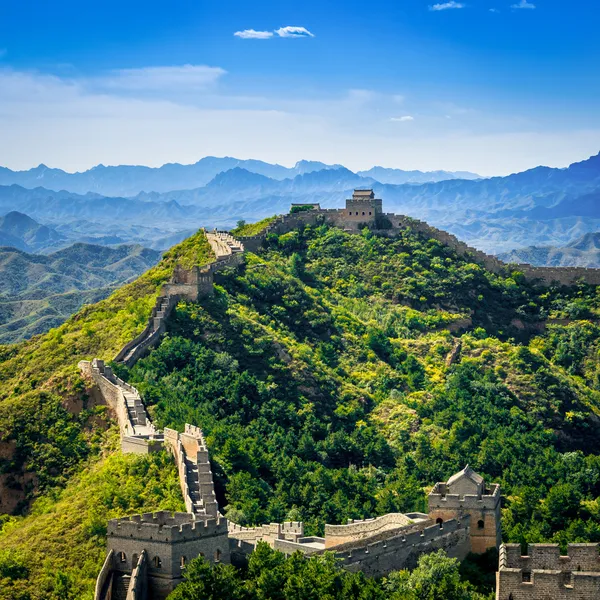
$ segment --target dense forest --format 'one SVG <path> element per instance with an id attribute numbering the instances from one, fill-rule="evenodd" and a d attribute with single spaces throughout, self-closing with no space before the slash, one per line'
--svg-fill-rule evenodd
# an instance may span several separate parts
<path id="1" fill-rule="evenodd" d="M 600 453 L 594 454 L 600 423 L 599 326 L 600 300 L 594 287 L 536 288 L 517 271 L 495 276 L 443 245 L 407 230 L 390 239 L 364 231 L 357 236 L 323 225 L 268 237 L 263 251 L 246 255 L 246 265 L 217 274 L 214 296 L 197 304 L 180 303 L 170 320 L 168 332 L 159 346 L 130 370 L 114 365 L 119 374 L 139 388 L 158 427 L 182 428 L 185 421 L 200 426 L 207 436 L 220 505 L 227 517 L 243 526 L 287 519 L 304 521 L 308 534 L 321 534 L 324 525 L 396 511 L 425 510 L 427 490 L 467 464 L 504 488 L 503 535 L 505 541 L 600 541 Z M 0 554 L 0 581 L 20 592 L 0 598 L 61 598 L 57 590 L 71 589 L 72 597 L 88 597 L 103 550 L 106 520 L 119 512 L 175 506 L 179 500 L 173 492 L 174 469 L 167 459 L 115 456 L 98 408 L 72 416 L 56 400 L 56 385 L 43 418 L 47 452 L 55 445 L 66 449 L 48 469 L 42 460 L 34 507 L 27 517 L 5 517 L 0 542 L 11 556 Z M 414 574 L 402 573 L 379 582 L 339 572 L 326 559 L 288 560 L 263 548 L 243 574 L 197 561 L 176 598 L 225 597 L 206 590 L 232 588 L 231 598 L 280 598 L 260 586 L 292 590 L 286 597 L 303 597 L 301 584 L 313 578 L 321 597 L 478 598 L 451 561 L 437 571 L 441 586 L 422 591 L 433 565 L 424 559 Z M 110 312 L 88 307 L 57 330 L 23 345 L 0 348 L 0 372 L 15 385 L 0 405 L 0 427 L 25 436 L 18 455 L 4 472 L 36 459 L 40 425 L 32 429 L 33 407 L 40 405 L 38 386 L 28 387 L 15 359 L 44 351 L 75 385 L 82 385 L 67 362 L 97 351 L 85 335 L 101 338 L 104 352 L 138 329 L 168 268 L 162 263 L 149 273 L 159 273 L 147 285 L 148 293 L 123 302 L 140 306 L 134 323 L 122 316 L 121 328 Z M 168 257 L 169 269 L 177 257 L 192 261 L 210 256 L 198 238 Z M 260 581 L 263 564 L 276 564 L 277 583 Z M 32 397 L 30 408 L 20 408 L 11 422 L 9 409 L 17 400 Z M 36 562 L 36 545 L 49 557 L 42 569 Z M 469 574 L 468 564 L 461 572 L 474 582 L 479 576 L 476 565 Z M 86 548 L 86 562 L 69 547 Z M 67 351 L 66 340 L 74 340 L 81 349 Z M 48 365 L 36 380 L 52 377 Z M 93 473 L 96 487 L 82 484 Z M 61 566 L 60 577 L 52 571 L 52 562 Z M 26 361 L 26 372 L 35 373 L 33 363 Z M 117 491 L 117 472 L 125 483 Z"/>

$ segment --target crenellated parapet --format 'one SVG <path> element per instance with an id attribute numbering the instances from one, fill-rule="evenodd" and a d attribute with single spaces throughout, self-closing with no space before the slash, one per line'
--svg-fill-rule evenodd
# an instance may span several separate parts
<path id="1" fill-rule="evenodd" d="M 411 513 L 407 514 L 399 513 L 390 513 L 373 519 L 353 520 L 348 520 L 348 523 L 344 525 L 325 525 L 325 532 L 326 548 L 331 548 L 345 543 L 357 541 L 372 537 L 378 534 L 392 530 L 397 530 L 418 523 L 423 523 L 428 520 L 428 515 L 421 513 Z"/>
<path id="2" fill-rule="evenodd" d="M 135 538 L 137 542 L 149 541 L 169 543 L 218 535 L 226 535 L 228 530 L 226 519 L 219 517 L 215 519 L 202 519 L 196 520 L 194 516 L 189 513 L 171 513 L 167 511 L 162 511 L 155 513 L 145 513 L 109 521 L 106 535 L 110 538 Z"/>
<path id="3" fill-rule="evenodd" d="M 229 539 L 247 542 L 255 546 L 258 541 L 263 541 L 275 548 L 275 540 L 284 540 L 296 542 L 300 538 L 304 537 L 304 524 L 300 522 L 271 523 L 255 527 L 244 527 L 229 521 L 228 526 Z"/>
<path id="4" fill-rule="evenodd" d="M 560 600 L 595 600 L 600 598 L 600 558 L 598 544 L 569 544 L 567 555 L 561 555 L 559 546 L 555 544 L 529 544 L 527 555 L 522 555 L 520 544 L 503 544 L 500 549 L 499 568 L 497 573 L 496 592 L 496 600 L 547 600 L 548 598 Z"/>

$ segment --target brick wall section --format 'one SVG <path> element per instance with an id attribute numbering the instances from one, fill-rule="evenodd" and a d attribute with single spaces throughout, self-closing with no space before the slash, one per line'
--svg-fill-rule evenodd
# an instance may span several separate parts
<path id="1" fill-rule="evenodd" d="M 148 560 L 146 551 L 143 550 L 132 572 L 126 600 L 147 600 L 148 582 Z"/>
<path id="2" fill-rule="evenodd" d="M 427 520 L 429 516 L 419 513 L 404 514 L 400 513 L 388 513 L 386 515 L 372 519 L 358 520 L 349 520 L 347 525 L 325 525 L 325 532 L 326 548 L 330 548 L 338 545 L 365 539 L 386 531 L 408 526 L 412 524 L 415 520 Z"/>
<path id="3" fill-rule="evenodd" d="M 600 557 L 597 544 L 572 544 L 568 546 L 567 556 L 561 556 L 558 544 L 529 544 L 527 556 L 522 556 L 520 545 L 516 544 L 501 545 L 496 587 L 496 600 L 597 600 L 600 596 Z"/>
<path id="4" fill-rule="evenodd" d="M 249 544 L 253 549 L 258 541 L 263 541 L 275 548 L 275 540 L 285 540 L 295 542 L 304 536 L 304 526 L 302 522 L 290 522 L 265 524 L 257 527 L 242 527 L 230 521 L 228 523 L 228 533 L 231 540 L 243 541 Z"/>
<path id="5" fill-rule="evenodd" d="M 442 549 L 450 556 L 462 560 L 470 552 L 470 521 L 468 516 L 462 521 L 452 520 L 444 523 L 442 527 L 435 525 L 426 528 L 421 532 L 416 532 L 406 535 L 400 535 L 370 544 L 360 549 L 354 549 L 347 553 L 336 552 L 335 557 L 340 560 L 340 566 L 351 571 L 362 571 L 366 575 L 376 577 L 384 576 L 395 570 L 416 568 L 420 555 Z"/>
<path id="6" fill-rule="evenodd" d="M 103 600 L 105 593 L 111 582 L 111 575 L 113 570 L 114 556 L 114 551 L 109 550 L 95 584 L 94 600 Z"/>

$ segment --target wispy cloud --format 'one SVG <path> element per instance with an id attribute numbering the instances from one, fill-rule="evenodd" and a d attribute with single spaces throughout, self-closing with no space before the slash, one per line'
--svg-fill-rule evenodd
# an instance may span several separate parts
<path id="1" fill-rule="evenodd" d="M 494 13 L 500 13 L 500 10 L 496 8 L 491 8 L 490 7 L 489 12 Z"/>
<path id="2" fill-rule="evenodd" d="M 235 36 L 244 39 L 267 39 L 273 37 L 273 32 L 269 31 L 257 31 L 253 29 L 245 29 L 247 30 L 238 31 L 233 34 Z"/>
<path id="3" fill-rule="evenodd" d="M 409 122 L 414 121 L 414 117 L 409 115 L 405 115 L 403 116 L 390 118 L 390 121 L 395 122 Z"/>
<path id="4" fill-rule="evenodd" d="M 290 38 L 299 38 L 314 37 L 314 34 L 312 33 L 304 27 L 290 26 L 285 26 L 274 31 L 279 37 Z"/>
<path id="5" fill-rule="evenodd" d="M 451 0 L 443 3 L 438 3 L 431 6 L 429 8 L 430 11 L 441 11 L 451 9 L 460 9 L 465 8 L 466 4 L 458 2 Z"/>
<path id="6" fill-rule="evenodd" d="M 511 5 L 511 8 L 516 9 L 535 9 L 536 5 L 532 3 L 528 2 L 528 0 L 520 0 L 520 2 L 516 4 Z"/>
<path id="7" fill-rule="evenodd" d="M 125 90 L 146 91 L 156 91 L 170 89 L 193 89 L 204 88 L 216 82 L 216 81 L 227 72 L 222 68 L 203 65 L 193 65 L 150 67 L 118 70 L 109 75 L 100 82 L 108 87 Z"/>

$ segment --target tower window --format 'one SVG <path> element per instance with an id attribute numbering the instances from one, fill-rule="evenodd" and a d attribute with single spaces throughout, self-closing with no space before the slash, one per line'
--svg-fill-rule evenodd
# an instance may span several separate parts
<path id="1" fill-rule="evenodd" d="M 440 526 L 440 530 L 443 526 L 443 519 L 441 518 L 437 518 L 436 520 L 436 524 L 437 524 Z"/>
<path id="2" fill-rule="evenodd" d="M 185 556 L 181 556 L 180 561 L 180 568 L 185 568 L 186 564 L 186 558 Z"/>
<path id="3" fill-rule="evenodd" d="M 484 525 L 485 525 L 483 520 L 479 520 L 477 524 L 478 529 L 484 529 Z"/>
<path id="4" fill-rule="evenodd" d="M 364 210 L 362 213 L 363 217 L 365 214 Z"/>
<path id="5" fill-rule="evenodd" d="M 221 551 L 218 549 L 217 549 L 214 556 L 215 562 L 219 562 L 220 560 L 221 555 Z"/>
<path id="6" fill-rule="evenodd" d="M 127 555 L 123 552 L 120 552 L 119 555 L 119 559 L 120 563 L 124 563 L 127 561 L 126 556 Z"/>
<path id="7" fill-rule="evenodd" d="M 531 581 L 531 572 L 527 571 L 522 571 L 522 582 L 525 583 L 530 583 Z"/>
<path id="8" fill-rule="evenodd" d="M 158 569 L 161 568 L 162 564 L 161 559 L 157 556 L 155 556 L 153 560 L 153 563 L 154 567 Z"/>

